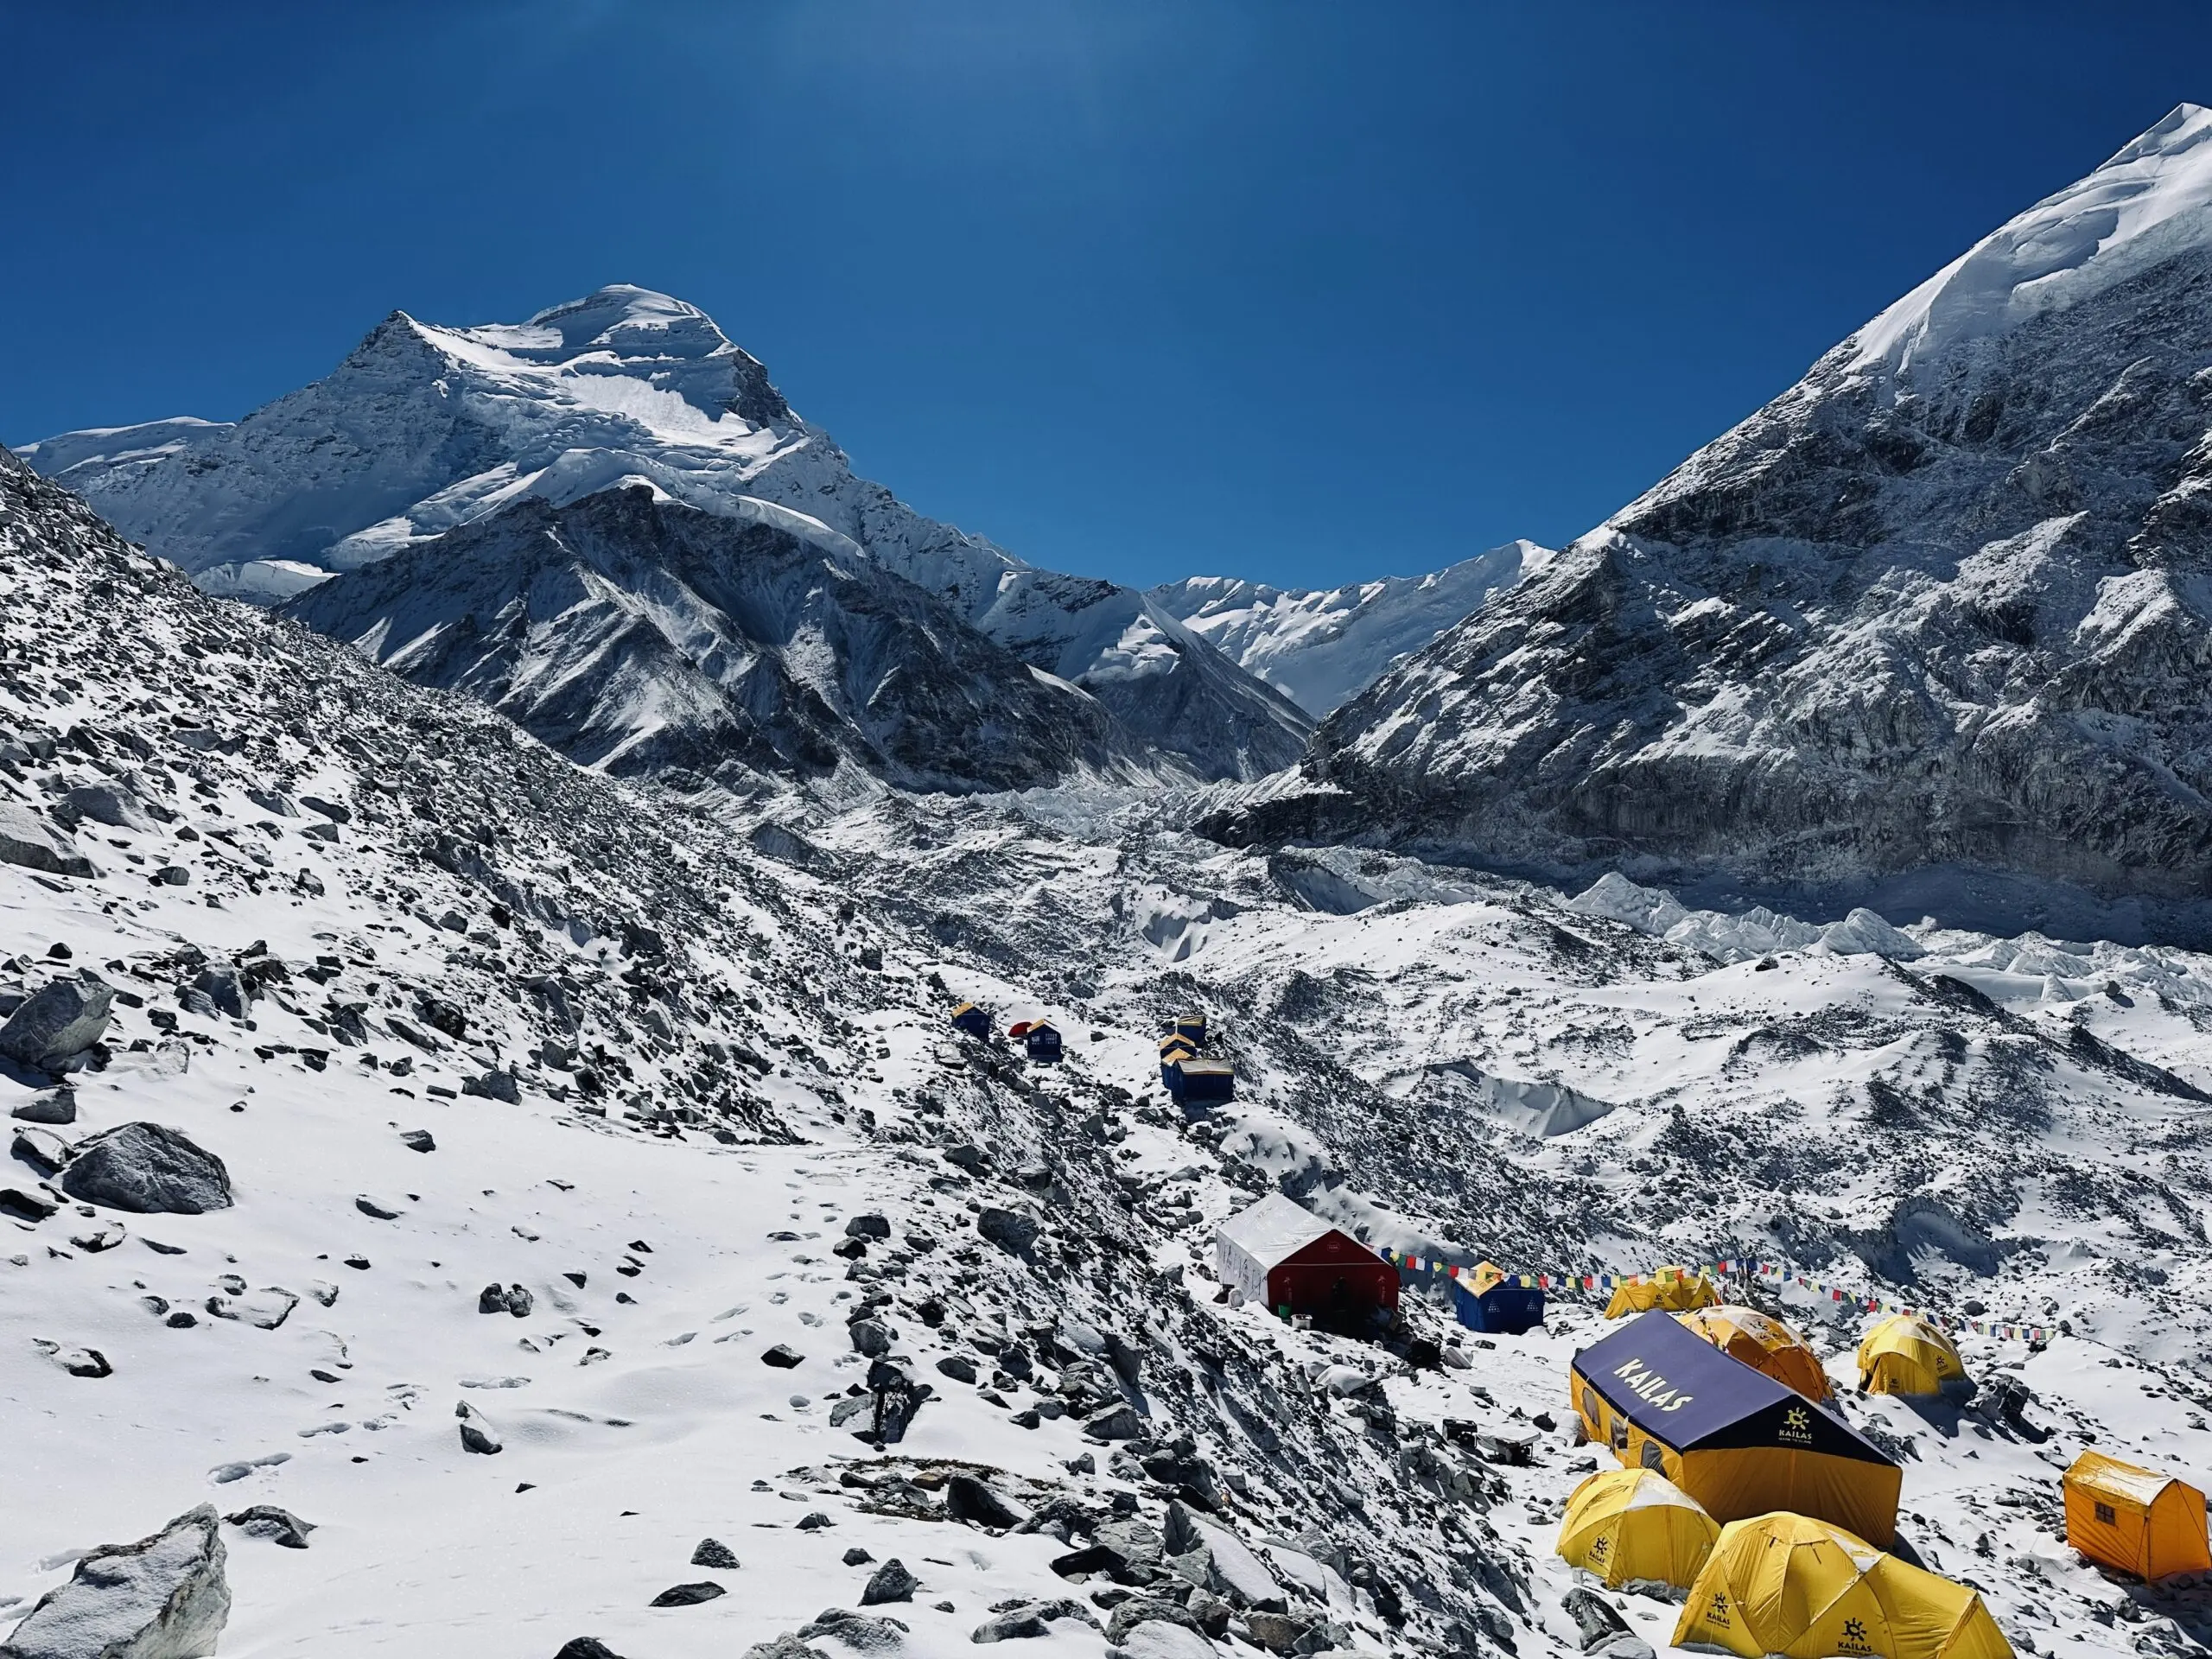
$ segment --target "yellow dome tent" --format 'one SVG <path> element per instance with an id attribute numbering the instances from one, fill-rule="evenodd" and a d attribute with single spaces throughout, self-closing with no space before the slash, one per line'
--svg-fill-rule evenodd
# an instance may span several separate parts
<path id="1" fill-rule="evenodd" d="M 1657 1309 L 1670 1312 L 1685 1312 L 1720 1304 L 1722 1299 L 1711 1280 L 1684 1266 L 1669 1266 L 1656 1269 L 1652 1274 L 1618 1281 L 1605 1313 L 1608 1319 Z"/>
<path id="2" fill-rule="evenodd" d="M 1582 1480 L 1567 1501 L 1556 1548 L 1560 1557 L 1602 1578 L 1610 1588 L 1630 1583 L 1657 1583 L 1684 1589 L 1694 1580 L 1719 1535 L 1719 1527 L 1700 1504 L 1656 1471 L 1638 1468 L 1602 1471 Z"/>
<path id="3" fill-rule="evenodd" d="M 2063 1484 L 2067 1543 L 2097 1564 L 2151 1581 L 2179 1573 L 2212 1570 L 2212 1549 L 2208 1549 L 2206 1497 L 2201 1491 L 2179 1480 L 2093 1452 L 2084 1452 L 2065 1472 Z"/>
<path id="4" fill-rule="evenodd" d="M 1861 1389 L 1871 1393 L 1900 1395 L 1936 1395 L 1967 1380 L 1965 1367 L 1951 1339 L 1926 1319 L 1910 1314 L 1891 1314 L 1877 1322 L 1866 1334 L 1857 1351 Z"/>
<path id="5" fill-rule="evenodd" d="M 1687 1329 L 1733 1357 L 1765 1374 L 1816 1404 L 1828 1400 L 1834 1393 L 1818 1357 L 1807 1342 L 1786 1323 L 1749 1307 L 1724 1304 L 1675 1315 Z"/>
<path id="6" fill-rule="evenodd" d="M 1881 1659 L 2012 1659 L 2012 1649 L 1974 1591 L 1883 1553 L 1842 1529 L 1794 1514 L 1773 1513 L 1728 1524 L 1690 1590 L 1672 1641 L 1753 1659 L 1827 1659 L 1838 1654 L 1879 1656 Z"/>

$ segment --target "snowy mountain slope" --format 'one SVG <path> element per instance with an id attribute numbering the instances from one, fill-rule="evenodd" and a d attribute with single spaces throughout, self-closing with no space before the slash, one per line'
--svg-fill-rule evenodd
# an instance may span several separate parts
<path id="1" fill-rule="evenodd" d="M 65 1201 L 0 1233 L 0 1396 L 17 1432 L 0 1534 L 0 1618 L 22 1612 L 94 1539 L 138 1537 L 199 1502 L 279 1504 L 316 1526 L 302 1551 L 229 1527 L 227 1656 L 544 1655 L 587 1633 L 631 1659 L 728 1653 L 795 1633 L 822 1653 L 950 1657 L 1004 1611 L 1067 1659 L 1135 1656 L 1195 1659 L 1304 1632 L 1308 1650 L 1425 1656 L 1579 1652 L 1550 1540 L 1561 1500 L 1597 1458 L 1561 1429 L 1565 1363 L 1597 1323 L 1570 1305 L 1526 1342 L 1459 1338 L 1415 1297 L 1414 1329 L 1449 1348 L 1441 1370 L 1214 1302 L 1211 1226 L 1271 1185 L 1386 1241 L 1645 1265 L 1724 1236 L 1776 1238 L 1846 1281 L 2067 1319 L 2047 1351 L 1969 1338 L 1975 1369 L 2020 1376 L 2051 1439 L 2034 1446 L 2002 1421 L 1848 1402 L 1906 1455 L 1908 1535 L 1935 1566 L 1975 1580 L 2018 1643 L 2183 1654 L 2206 1633 L 2203 1599 L 2125 1592 L 2075 1563 L 2050 1531 L 2056 1469 L 2088 1439 L 2188 1469 L 2204 1457 L 2202 1166 L 2171 1077 L 2206 1081 L 2207 963 L 2184 953 L 1919 934 L 1906 978 L 1834 941 L 1735 965 L 1520 888 L 1371 855 L 1252 858 L 1191 838 L 1094 785 L 1021 801 L 878 795 L 863 807 L 709 815 L 572 766 L 476 704 L 415 688 L 283 620 L 208 600 L 117 541 L 80 504 L 0 461 L 0 800 L 93 868 L 74 877 L 0 862 L 10 976 L 27 988 L 79 965 L 130 991 L 73 1083 L 73 1142 L 142 1118 L 174 1125 L 228 1165 L 230 1208 L 150 1216 Z M 1866 1235 L 1897 1172 L 1834 1165 L 1866 1108 L 1926 1117 L 1944 1165 L 1899 1262 Z M 1245 1099 L 1217 1119 L 1185 1123 L 1160 1102 L 1151 1039 L 1163 1013 L 1197 1003 L 1246 1071 Z M 1456 1062 L 1517 1084 L 1556 1078 L 1615 1111 L 1539 1144 L 1493 1127 Z M 1270 1627 L 1203 1560 L 1165 1555 L 1201 1503 L 1274 1584 L 1289 1624 Z M 1058 1020 L 1071 1042 L 1058 1068 L 945 1033 L 950 995 Z M 2011 1076 L 2021 1145 L 1967 1130 L 1968 1104 Z M 1615 883 L 1590 902 L 1669 933 L 1694 918 Z M 981 1477 L 1017 1527 L 959 1519 L 953 1476 Z M 920 1580 L 910 1599 L 849 1614 L 889 1557 Z M 899 1440 L 870 1446 L 876 1379 L 895 1414 L 928 1386 Z M 1852 1333 L 1840 1308 L 1793 1306 L 1831 1356 Z M 3 1184 L 43 1206 L 49 1191 L 24 1140 Z M 1663 1642 L 1674 1607 L 1611 1596 L 1632 1626 Z M 1461 1426 L 1526 1443 L 1529 1462 L 1485 1460 Z M 0 1103 L 50 1102 L 46 1079 L 7 1070 Z M 1063 1560 L 1096 1543 L 1130 1563 L 1110 1576 Z M 649 1605 L 681 1583 L 726 1591 L 685 1605 Z"/>
<path id="2" fill-rule="evenodd" d="M 2208 590 L 2206 375 L 2212 371 L 2212 219 L 2197 186 L 2212 116 L 2184 108 L 2084 181 L 1995 234 L 1959 265 L 1820 360 L 1804 381 L 1331 716 L 1305 769 L 1320 791 L 1224 814 L 1217 830 L 1233 839 L 1363 836 L 1580 882 L 1617 863 L 1648 879 L 1835 913 L 1853 903 L 2012 930 L 2043 914 L 2118 937 L 2207 938 L 2212 885 L 2212 590 Z M 1988 299 L 1993 272 L 2007 273 L 2005 304 Z"/>
<path id="3" fill-rule="evenodd" d="M 772 523 L 743 524 L 683 505 L 642 483 L 599 491 L 558 508 L 535 496 L 312 588 L 288 603 L 286 613 L 417 682 L 475 696 L 579 763 L 629 775 L 830 774 L 848 764 L 907 788 L 1005 788 L 1057 779 L 1075 766 L 1139 766 L 1147 752 L 1084 691 L 1047 678 L 963 623 L 932 597 L 852 551 L 828 551 Z"/>
<path id="4" fill-rule="evenodd" d="M 920 516 L 880 486 L 856 477 L 834 442 L 793 414 L 758 361 L 729 341 L 702 311 L 664 295 L 619 284 L 512 325 L 437 327 L 395 311 L 328 376 L 227 425 L 178 422 L 60 435 L 22 450 L 32 464 L 86 497 L 111 522 L 214 590 L 268 601 L 298 592 L 321 571 L 354 569 L 479 518 L 528 493 L 564 503 L 625 477 L 642 477 L 691 506 L 750 519 L 780 507 L 947 601 L 974 626 L 1038 668 L 1090 690 L 1125 725 L 1213 776 L 1255 775 L 1287 764 L 1301 751 L 1311 724 L 1294 705 L 1242 672 L 1141 594 L 1111 584 L 1036 569 L 986 541 Z"/>
<path id="5" fill-rule="evenodd" d="M 1460 1551 L 1497 1499 L 1469 1463 L 1446 1530 L 1394 1437 L 1312 1389 L 1305 1359 L 1332 1349 L 1208 1304 L 1196 1251 L 1125 1197 L 1125 1174 L 1170 1175 L 1217 1214 L 1237 1200 L 1208 1151 L 1082 1062 L 1039 1073 L 989 1045 L 947 1047 L 936 973 L 969 971 L 868 915 L 799 842 L 679 810 L 571 766 L 475 704 L 414 689 L 315 634 L 198 594 L 62 494 L 0 457 L 0 562 L 18 601 L 0 625 L 0 795 L 10 814 L 0 880 L 10 998 L 82 964 L 121 988 L 104 1041 L 73 1061 L 69 1122 L 17 1130 L 0 1273 L 0 1395 L 18 1430 L 0 1546 L 0 1616 L 20 1616 L 96 1537 L 136 1538 L 199 1502 L 280 1504 L 315 1525 L 304 1551 L 229 1528 L 230 1655 L 544 1654 L 585 1633 L 631 1654 L 718 1654 L 800 1630 L 836 1649 L 952 1654 L 1010 1605 L 1073 1601 L 1079 1617 L 1027 1614 L 1050 1648 L 1096 1658 L 1119 1604 L 1167 1618 L 1243 1628 L 1249 1603 L 1202 1596 L 1160 1556 L 1176 1496 L 1268 1554 L 1292 1630 L 1375 1652 L 1471 1651 L 1517 1633 L 1522 1652 L 1564 1652 L 1516 1551 L 1470 1573 Z M 224 1160 L 230 1204 L 196 1214 L 135 1214 L 57 1192 L 84 1141 L 150 1117 Z M 893 1556 L 921 1581 L 884 1624 L 827 1624 Z M 951 1476 L 981 1477 L 1034 1527 L 985 1529 L 945 1500 Z M 24 868 L 27 820 L 90 871 L 70 877 Z M 0 1102 L 54 1119 L 49 1079 L 6 1068 Z M 1112 1536 L 1122 1583 L 1052 1562 Z M 661 1592 L 702 1582 L 729 1593 L 664 1607 Z M 880 1395 L 893 1417 L 887 1448 L 867 1444 Z"/>
<path id="6" fill-rule="evenodd" d="M 1248 671 L 1281 690 L 1318 720 L 1365 689 L 1398 658 L 1423 646 L 1478 608 L 1491 593 L 1515 583 L 1550 560 L 1552 551 L 1521 539 L 1422 576 L 1384 578 L 1329 590 L 1287 590 L 1232 578 L 1194 577 L 1154 588 L 1148 596 Z"/>

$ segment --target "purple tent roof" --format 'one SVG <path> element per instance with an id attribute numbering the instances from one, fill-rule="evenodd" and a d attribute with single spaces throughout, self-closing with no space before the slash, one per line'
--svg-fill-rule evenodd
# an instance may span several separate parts
<path id="1" fill-rule="evenodd" d="M 1653 1310 L 1575 1356 L 1573 1373 L 1643 1432 L 1676 1450 L 1768 1446 L 1814 1451 L 1862 1461 L 1892 1465 L 1893 1460 L 1835 1415 L 1694 1335 L 1667 1313 Z"/>

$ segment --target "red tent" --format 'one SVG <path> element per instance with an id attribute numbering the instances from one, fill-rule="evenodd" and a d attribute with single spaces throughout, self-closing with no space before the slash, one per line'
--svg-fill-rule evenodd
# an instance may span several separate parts
<path id="1" fill-rule="evenodd" d="M 1273 1194 L 1224 1223 L 1217 1233 L 1217 1272 L 1222 1282 L 1273 1311 L 1310 1315 L 1330 1323 L 1364 1326 L 1372 1323 L 1376 1313 L 1396 1310 L 1399 1287 L 1397 1269 L 1368 1247 L 1280 1194 Z"/>

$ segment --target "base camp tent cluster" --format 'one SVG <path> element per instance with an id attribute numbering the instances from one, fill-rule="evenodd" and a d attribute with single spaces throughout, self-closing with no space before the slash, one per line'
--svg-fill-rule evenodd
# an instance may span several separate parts
<path id="1" fill-rule="evenodd" d="M 1655 1310 L 1576 1355 L 1572 1370 L 1573 1403 L 1591 1440 L 1610 1446 L 1623 1464 L 1658 1471 L 1723 1522 L 1783 1510 L 1817 1516 L 1884 1545 L 1892 1538 L 1902 1478 L 1897 1463 L 1835 1415 L 1697 1337 L 1669 1314 Z"/>
<path id="2" fill-rule="evenodd" d="M 1161 1084 L 1180 1105 L 1210 1104 L 1234 1098 L 1236 1076 L 1233 1064 L 1226 1059 L 1202 1054 L 1208 1029 L 1206 1017 L 1201 1014 L 1178 1016 L 1159 1044 Z"/>
<path id="3" fill-rule="evenodd" d="M 1708 1652 L 1815 1659 L 1845 1654 L 1896 1659 L 2010 1659 L 2012 1650 L 1974 1591 L 1890 1554 L 1903 1476 L 1897 1462 L 1843 1421 L 1814 1352 L 1783 1322 L 1752 1310 L 1723 1306 L 1647 1312 L 1574 1357 L 1569 1386 L 1586 1435 L 1611 1449 L 1623 1467 L 1592 1476 L 1570 1497 L 1557 1548 L 1562 1557 L 1612 1586 L 1654 1582 L 1688 1592 L 1673 1641 Z"/>

